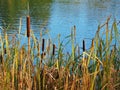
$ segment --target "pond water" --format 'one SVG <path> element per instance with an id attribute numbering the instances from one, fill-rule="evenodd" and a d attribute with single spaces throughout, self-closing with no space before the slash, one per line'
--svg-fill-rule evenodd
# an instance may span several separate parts
<path id="1" fill-rule="evenodd" d="M 81 46 L 81 43 L 84 38 L 88 38 L 92 39 L 94 36 L 97 29 L 98 25 L 104 23 L 107 17 L 111 15 L 112 17 L 112 21 L 115 17 L 118 20 L 120 20 L 120 0 L 4 0 L 0 0 L 0 26 L 3 27 L 3 26 L 7 27 L 8 25 L 10 26 L 7 30 L 8 33 L 11 34 L 16 33 L 14 32 L 18 31 L 20 18 L 22 18 L 22 32 L 25 32 L 26 28 L 26 16 L 29 14 L 31 17 L 31 28 L 34 32 L 37 38 L 39 35 L 41 30 L 46 31 L 44 30 L 49 30 L 50 35 L 52 39 L 56 38 L 58 34 L 60 34 L 62 39 L 63 38 L 71 33 L 71 29 L 75 24 L 76 28 L 76 42 L 78 42 Z M 91 42 L 91 40 L 88 40 L 88 43 Z"/>

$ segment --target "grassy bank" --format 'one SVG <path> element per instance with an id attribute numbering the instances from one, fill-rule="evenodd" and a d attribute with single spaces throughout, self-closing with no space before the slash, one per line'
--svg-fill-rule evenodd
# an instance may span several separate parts
<path id="1" fill-rule="evenodd" d="M 103 25 L 99 25 L 95 36 L 92 40 L 90 49 L 86 50 L 85 47 L 85 40 L 83 40 L 83 48 L 82 46 L 83 51 L 81 51 L 79 46 L 75 43 L 75 38 L 76 28 L 74 25 L 73 29 L 68 37 L 66 37 L 70 39 L 71 46 L 71 50 L 67 54 L 64 50 L 66 45 L 60 39 L 60 35 L 58 38 L 58 46 L 57 46 L 53 43 L 51 39 L 47 39 L 47 40 L 42 37 L 42 31 L 40 34 L 40 38 L 35 37 L 32 30 L 30 30 L 30 21 L 28 16 L 27 19 L 27 34 L 28 35 L 24 36 L 21 34 L 21 25 L 20 25 L 18 33 L 14 35 L 10 36 L 5 32 L 4 33 L 3 35 L 0 35 L 0 89 L 3 90 L 7 90 L 11 89 L 16 90 L 119 90 L 120 88 L 120 31 L 118 27 L 119 25 L 118 21 L 117 23 L 115 20 L 110 28 L 109 24 L 110 16 Z M 26 37 L 25 38 L 27 42 L 21 46 L 21 41 L 22 37 Z M 4 31 L 5 31 L 5 28 L 0 28 Z"/>

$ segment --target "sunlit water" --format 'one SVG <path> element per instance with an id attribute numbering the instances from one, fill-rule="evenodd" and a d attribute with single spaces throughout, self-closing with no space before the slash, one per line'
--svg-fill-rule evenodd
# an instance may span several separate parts
<path id="1" fill-rule="evenodd" d="M 24 33 L 26 29 L 26 15 L 28 15 L 28 11 L 29 11 L 29 13 L 31 17 L 31 28 L 34 32 L 37 38 L 38 36 L 39 38 L 40 31 L 42 30 L 44 31 L 49 30 L 49 35 L 50 33 L 51 38 L 57 42 L 57 39 L 56 38 L 58 34 L 60 34 L 62 39 L 71 33 L 71 29 L 75 24 L 76 28 L 76 41 L 81 47 L 82 45 L 82 40 L 86 38 L 90 38 L 88 39 L 86 39 L 88 47 L 90 44 L 91 40 L 94 36 L 97 29 L 98 25 L 103 23 L 106 21 L 107 17 L 111 15 L 112 16 L 111 21 L 115 19 L 113 18 L 116 18 L 116 20 L 120 20 L 120 0 L 29 0 L 29 5 L 28 4 L 27 0 L 0 0 L 0 25 L 1 27 L 6 26 L 7 28 L 8 24 L 10 26 L 7 31 L 10 34 L 12 34 L 18 31 L 20 18 L 22 18 L 22 32 Z M 28 10 L 28 6 L 29 6 L 29 10 Z M 5 23 L 7 24 L 3 24 L 3 22 Z M 44 37 L 47 38 L 49 37 Z"/>

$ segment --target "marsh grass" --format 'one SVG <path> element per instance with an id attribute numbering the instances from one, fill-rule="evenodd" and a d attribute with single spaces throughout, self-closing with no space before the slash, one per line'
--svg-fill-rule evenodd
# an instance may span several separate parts
<path id="1" fill-rule="evenodd" d="M 0 35 L 0 89 L 3 90 L 10 90 L 8 89 L 17 90 L 70 90 L 119 90 L 120 86 L 120 34 L 118 26 L 120 24 L 116 22 L 116 19 L 113 23 L 111 29 L 109 26 L 110 18 L 109 16 L 104 25 L 99 25 L 95 36 L 92 40 L 90 49 L 86 50 L 85 47 L 85 40 L 83 40 L 83 52 L 79 52 L 81 51 L 78 45 L 75 41 L 75 37 L 76 29 L 75 25 L 71 31 L 71 34 L 66 38 L 70 38 L 71 45 L 72 51 L 67 52 L 64 52 L 65 47 L 67 43 L 65 45 L 62 40 L 61 42 L 60 35 L 58 35 L 58 46 L 56 46 L 54 42 L 53 44 L 51 39 L 44 39 L 42 36 L 42 31 L 40 34 L 40 38 L 35 37 L 33 31 L 31 30 L 29 25 L 27 35 L 28 39 L 28 43 L 25 44 L 21 46 L 20 44 L 21 40 L 21 36 L 23 37 L 21 33 L 21 25 L 19 28 L 19 33 L 12 38 L 5 33 L 4 35 Z M 20 25 L 21 23 L 21 18 L 20 20 Z M 13 42 L 15 43 L 10 43 Z"/>

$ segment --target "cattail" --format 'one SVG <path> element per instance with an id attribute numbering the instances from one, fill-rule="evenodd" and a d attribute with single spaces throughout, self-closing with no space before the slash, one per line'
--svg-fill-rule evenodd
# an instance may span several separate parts
<path id="1" fill-rule="evenodd" d="M 28 61 L 30 58 L 30 16 L 27 16 L 27 31 L 28 43 Z M 30 72 L 29 71 L 29 73 L 30 73 Z"/>
<path id="2" fill-rule="evenodd" d="M 76 43 L 76 26 L 74 24 L 74 37 Z"/>
<path id="3" fill-rule="evenodd" d="M 37 44 L 38 56 L 40 56 L 40 43 Z"/>
<path id="4" fill-rule="evenodd" d="M 76 35 L 76 26 L 74 24 L 74 38 Z"/>
<path id="5" fill-rule="evenodd" d="M 42 52 L 44 52 L 44 51 L 45 39 L 42 39 Z"/>
<path id="6" fill-rule="evenodd" d="M 44 51 L 41 55 L 41 59 L 45 59 L 43 58 L 47 55 L 46 54 Z"/>
<path id="7" fill-rule="evenodd" d="M 27 37 L 30 37 L 30 16 L 27 16 Z"/>
<path id="8" fill-rule="evenodd" d="M 94 39 L 92 39 L 91 48 L 89 49 L 93 51 L 94 49 Z"/>
<path id="9" fill-rule="evenodd" d="M 3 55 L 0 55 L 0 63 L 3 64 Z"/>
<path id="10" fill-rule="evenodd" d="M 83 39 L 83 53 L 85 50 L 85 41 Z"/>
<path id="11" fill-rule="evenodd" d="M 55 44 L 53 44 L 53 55 L 55 55 L 55 48 L 56 48 Z"/>

